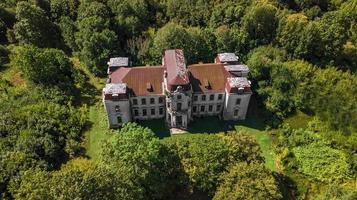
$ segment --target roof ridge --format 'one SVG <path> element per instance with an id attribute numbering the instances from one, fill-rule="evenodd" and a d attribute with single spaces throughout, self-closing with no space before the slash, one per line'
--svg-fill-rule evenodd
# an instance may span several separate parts
<path id="1" fill-rule="evenodd" d="M 136 66 L 130 67 L 131 69 L 140 68 L 138 69 L 147 68 L 162 68 L 165 66 L 159 65 L 151 65 L 153 66 L 149 65 L 151 66 Z"/>

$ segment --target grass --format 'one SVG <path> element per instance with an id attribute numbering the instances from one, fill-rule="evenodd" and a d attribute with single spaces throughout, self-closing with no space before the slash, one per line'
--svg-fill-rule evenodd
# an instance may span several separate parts
<path id="1" fill-rule="evenodd" d="M 86 132 L 85 135 L 86 139 L 85 144 L 87 150 L 86 155 L 90 157 L 92 159 L 97 159 L 101 152 L 101 148 L 102 142 L 108 139 L 114 134 L 113 130 L 108 129 L 107 118 L 106 114 L 103 107 L 100 103 L 97 104 L 89 107 L 89 128 Z"/>
<path id="2" fill-rule="evenodd" d="M 101 150 L 102 142 L 110 138 L 114 134 L 114 130 L 108 128 L 107 116 L 105 112 L 104 107 L 101 102 L 101 91 L 105 84 L 106 78 L 99 78 L 95 76 L 82 64 L 81 64 L 77 58 L 71 58 L 75 68 L 81 72 L 86 78 L 86 81 L 83 87 L 80 91 L 81 93 L 79 96 L 79 102 L 82 104 L 87 104 L 89 110 L 88 119 L 88 123 L 83 135 L 85 136 L 84 145 L 86 149 L 86 155 L 90 158 L 96 160 L 100 154 Z"/>
<path id="3" fill-rule="evenodd" d="M 265 125 L 261 119 L 257 118 L 247 118 L 245 121 L 239 122 L 234 126 L 237 131 L 245 131 L 245 132 L 254 136 L 261 148 L 263 156 L 264 156 L 265 160 L 265 166 L 271 170 L 276 172 L 276 155 L 272 147 L 272 138 L 268 131 L 265 130 Z"/>

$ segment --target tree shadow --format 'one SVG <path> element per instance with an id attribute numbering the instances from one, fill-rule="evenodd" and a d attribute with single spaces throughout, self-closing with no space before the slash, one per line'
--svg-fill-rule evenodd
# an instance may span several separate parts
<path id="1" fill-rule="evenodd" d="M 187 132 L 194 134 L 203 133 L 211 133 L 226 132 L 232 130 L 234 130 L 234 125 L 233 127 L 232 122 L 226 121 L 224 121 L 216 116 L 209 116 L 211 117 L 194 118 L 194 119 L 188 126 Z"/>
<path id="2" fill-rule="evenodd" d="M 152 120 L 138 121 L 137 123 L 144 127 L 146 127 L 152 130 L 155 134 L 157 136 L 161 139 L 166 137 L 170 137 L 170 131 L 167 125 L 166 124 L 164 119 L 154 119 Z"/>
<path id="3" fill-rule="evenodd" d="M 79 81 L 81 82 L 79 87 L 76 88 L 74 92 L 75 98 L 75 103 L 78 105 L 85 104 L 89 105 L 93 105 L 98 102 L 98 97 L 102 96 L 101 95 L 101 90 L 97 89 L 94 85 L 90 83 L 90 79 L 89 78 L 82 70 L 78 69 L 78 73 L 80 73 L 76 76 L 79 76 L 81 80 Z"/>

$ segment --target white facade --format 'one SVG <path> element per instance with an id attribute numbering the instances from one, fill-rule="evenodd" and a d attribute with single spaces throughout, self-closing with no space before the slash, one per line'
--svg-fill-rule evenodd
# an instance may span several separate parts
<path id="1" fill-rule="evenodd" d="M 249 72 L 248 66 L 237 63 L 239 58 L 233 54 L 220 54 L 215 60 L 216 64 L 222 66 L 223 71 L 226 70 L 229 75 L 225 80 L 226 84 L 222 90 L 208 91 L 194 91 L 191 82 L 182 85 L 170 83 L 166 70 L 162 73 L 161 89 L 158 93 L 141 96 L 134 95 L 130 92 L 131 86 L 124 83 L 109 83 L 103 90 L 103 103 L 107 113 L 110 128 L 120 127 L 124 123 L 139 120 L 162 119 L 166 121 L 168 126 L 177 128 L 186 129 L 189 125 L 190 121 L 194 120 L 194 117 L 217 116 L 224 120 L 245 120 L 251 96 L 250 83 L 246 78 Z M 189 73 L 184 64 L 178 63 L 180 67 L 180 71 L 178 71 L 178 76 L 183 76 Z M 205 78 L 202 82 L 206 82 L 207 86 L 214 82 Z M 147 85 L 146 87 L 151 88 L 151 84 L 147 83 L 142 83 Z M 178 55 L 182 63 L 182 55 Z M 223 64 L 219 59 L 226 60 Z M 184 77 L 182 80 L 186 81 L 188 77 Z M 166 60 L 167 64 L 171 61 Z"/>

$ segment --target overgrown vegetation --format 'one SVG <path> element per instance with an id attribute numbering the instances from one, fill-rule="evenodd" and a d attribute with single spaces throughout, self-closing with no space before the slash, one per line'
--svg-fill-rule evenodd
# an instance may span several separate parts
<path id="1" fill-rule="evenodd" d="M 2 0 L 0 4 L 0 199 L 168 199 L 172 198 L 197 199 L 213 198 L 218 199 L 356 199 L 357 143 L 357 0 L 226 0 L 222 1 L 186 0 L 34 0 Z M 266 124 L 258 130 L 250 131 L 248 123 L 232 124 L 211 123 L 202 129 L 197 122 L 187 131 L 196 134 L 158 139 L 155 134 L 165 138 L 167 131 L 159 125 L 149 124 L 157 133 L 134 124 L 129 124 L 120 131 L 107 131 L 99 102 L 106 71 L 106 62 L 110 56 L 129 56 L 135 65 L 160 64 L 163 51 L 168 48 L 182 48 L 189 63 L 210 62 L 218 52 L 233 52 L 238 54 L 241 60 L 249 65 L 255 100 L 253 112 Z M 228 133 L 235 126 L 238 132 Z"/>

